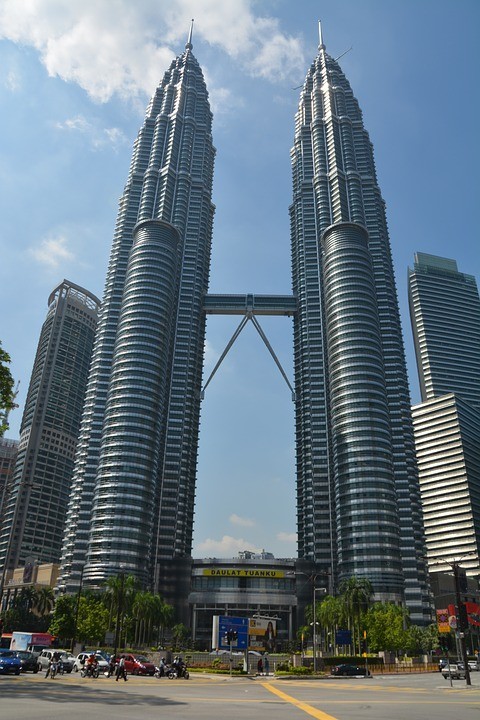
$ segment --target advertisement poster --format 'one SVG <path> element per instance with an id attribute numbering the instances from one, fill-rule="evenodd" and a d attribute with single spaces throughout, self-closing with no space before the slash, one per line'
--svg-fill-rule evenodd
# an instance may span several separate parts
<path id="1" fill-rule="evenodd" d="M 440 610 L 436 610 L 437 626 L 439 633 L 449 633 L 451 629 L 449 622 L 449 614 L 448 609 L 442 609 Z"/>
<path id="2" fill-rule="evenodd" d="M 250 649 L 260 652 L 274 652 L 276 648 L 277 627 L 275 619 L 263 618 L 251 618 L 249 622 L 249 645 Z"/>

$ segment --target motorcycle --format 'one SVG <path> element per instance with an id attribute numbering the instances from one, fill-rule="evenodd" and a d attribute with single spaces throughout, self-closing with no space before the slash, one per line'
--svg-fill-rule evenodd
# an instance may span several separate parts
<path id="1" fill-rule="evenodd" d="M 180 668 L 177 666 L 173 666 L 167 670 L 166 675 L 169 679 L 183 678 L 187 680 L 189 679 L 189 672 L 186 665 L 182 665 Z"/>
<path id="2" fill-rule="evenodd" d="M 80 673 L 82 678 L 88 677 L 97 678 L 99 677 L 100 671 L 99 666 L 97 665 L 91 666 L 93 665 L 84 665 Z"/>

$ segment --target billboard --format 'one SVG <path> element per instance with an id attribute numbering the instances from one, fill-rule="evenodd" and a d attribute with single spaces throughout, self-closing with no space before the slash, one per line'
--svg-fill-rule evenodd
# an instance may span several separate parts
<path id="1" fill-rule="evenodd" d="M 272 618 L 264 617 L 250 618 L 248 631 L 249 639 L 249 649 L 261 652 L 274 652 L 276 648 L 277 628 L 277 620 Z"/>

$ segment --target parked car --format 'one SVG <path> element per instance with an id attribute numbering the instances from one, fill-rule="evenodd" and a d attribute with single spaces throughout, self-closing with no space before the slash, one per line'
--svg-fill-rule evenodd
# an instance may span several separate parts
<path id="1" fill-rule="evenodd" d="M 448 658 L 440 658 L 438 662 L 438 668 L 439 672 L 442 672 L 443 668 L 447 665 L 449 661 Z"/>
<path id="2" fill-rule="evenodd" d="M 465 671 L 463 663 L 448 663 L 442 670 L 442 674 L 445 679 L 449 678 L 450 676 L 454 679 L 460 679 L 465 678 Z"/>
<path id="3" fill-rule="evenodd" d="M 104 672 L 108 669 L 109 665 L 108 657 L 99 651 L 83 651 L 77 655 L 74 661 L 73 668 L 75 672 L 81 671 L 83 668 L 88 657 L 93 653 L 95 654 L 96 658 L 100 671 L 100 672 Z"/>
<path id="4" fill-rule="evenodd" d="M 13 651 L 20 660 L 21 664 L 21 670 L 24 672 L 31 671 L 37 673 L 39 669 L 38 664 L 38 658 L 33 653 L 26 651 Z"/>
<path id="5" fill-rule="evenodd" d="M 42 651 L 42 653 L 37 657 L 38 668 L 40 671 L 44 670 L 46 671 L 52 661 L 54 654 L 60 654 L 60 661 L 62 664 L 64 672 L 71 673 L 72 671 L 75 658 L 69 651 L 50 648 Z"/>
<path id="6" fill-rule="evenodd" d="M 125 668 L 128 674 L 137 675 L 146 675 L 153 676 L 156 670 L 155 665 L 148 660 L 145 656 L 139 655 L 125 654 Z"/>
<path id="7" fill-rule="evenodd" d="M 469 670 L 472 671 L 479 671 L 479 665 L 478 661 L 474 660 L 468 660 L 467 663 L 468 661 Z"/>
<path id="8" fill-rule="evenodd" d="M 365 666 L 361 666 L 349 664 L 339 664 L 341 665 L 331 667 L 331 674 L 338 676 L 369 676 L 371 675 L 370 671 L 365 668 Z"/>
<path id="9" fill-rule="evenodd" d="M 5 674 L 12 673 L 19 675 L 21 671 L 21 662 L 14 651 L 3 649 L 0 652 L 0 672 Z"/>
<path id="10" fill-rule="evenodd" d="M 47 646 L 43 645 L 28 645 L 27 647 L 27 651 L 30 652 L 37 658 L 44 650 L 49 649 Z"/>

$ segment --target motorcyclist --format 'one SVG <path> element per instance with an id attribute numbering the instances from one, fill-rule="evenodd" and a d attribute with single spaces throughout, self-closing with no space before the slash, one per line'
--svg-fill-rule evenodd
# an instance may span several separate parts
<path id="1" fill-rule="evenodd" d="M 184 673 L 186 665 L 181 656 L 180 655 L 177 659 L 177 665 L 176 665 L 178 677 L 182 677 Z"/>
<path id="2" fill-rule="evenodd" d="M 96 657 L 95 653 L 91 653 L 87 659 L 86 664 L 86 674 L 92 676 L 93 676 L 94 672 L 98 665 L 98 661 Z"/>

